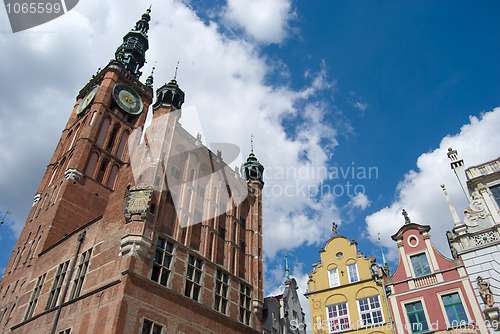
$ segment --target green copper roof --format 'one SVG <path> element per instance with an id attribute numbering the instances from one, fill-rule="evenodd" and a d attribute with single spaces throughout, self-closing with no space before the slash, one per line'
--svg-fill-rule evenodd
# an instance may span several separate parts
<path id="1" fill-rule="evenodd" d="M 149 47 L 147 34 L 149 27 L 150 15 L 151 9 L 149 8 L 142 16 L 133 29 L 126 34 L 123 38 L 123 42 L 117 49 L 115 53 L 115 59 L 121 63 L 129 71 L 138 79 L 142 73 L 140 70 L 143 66 L 145 62 L 145 54 Z"/>

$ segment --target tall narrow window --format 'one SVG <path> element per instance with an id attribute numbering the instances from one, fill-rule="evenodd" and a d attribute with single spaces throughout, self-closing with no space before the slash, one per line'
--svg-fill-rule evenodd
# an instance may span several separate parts
<path id="1" fill-rule="evenodd" d="M 102 147 L 103 144 L 107 134 L 108 129 L 110 125 L 110 121 L 109 118 L 106 118 L 103 122 L 101 126 L 101 127 L 96 143 L 97 146 Z"/>
<path id="2" fill-rule="evenodd" d="M 118 175 L 119 169 L 120 168 L 116 165 L 113 165 L 106 185 L 109 188 L 114 189 L 115 183 Z"/>
<path id="3" fill-rule="evenodd" d="M 91 156 L 88 162 L 87 167 L 85 171 L 85 175 L 86 175 L 89 177 L 93 177 L 93 172 L 94 174 L 95 167 L 99 158 L 99 156 L 95 151 Z"/>
<path id="4" fill-rule="evenodd" d="M 201 238 L 201 226 L 202 226 L 201 222 L 195 221 L 195 224 L 191 226 L 191 232 L 190 247 L 195 250 L 199 250 L 200 246 Z"/>
<path id="5" fill-rule="evenodd" d="M 444 305 L 449 323 L 450 326 L 454 327 L 458 327 L 459 325 L 468 323 L 468 321 L 466 313 L 460 297 L 458 293 L 454 293 L 442 296 L 443 305 Z"/>
<path id="6" fill-rule="evenodd" d="M 152 280 L 164 286 L 167 286 L 169 275 L 170 277 L 170 268 L 172 260 L 173 254 L 173 244 L 169 242 L 164 239 L 159 237 L 157 242 L 154 261 L 153 268 L 151 276 L 151 280 Z"/>
<path id="7" fill-rule="evenodd" d="M 411 261 L 415 274 L 416 277 L 418 277 L 426 275 L 431 274 L 431 270 L 425 253 L 420 254 L 416 255 L 410 257 Z"/>
<path id="8" fill-rule="evenodd" d="M 150 320 L 146 319 L 144 319 L 143 325 L 142 329 L 141 334 L 162 334 L 163 328 L 164 327 Z"/>
<path id="9" fill-rule="evenodd" d="M 194 256 L 189 255 L 186 277 L 185 292 L 185 296 L 197 301 L 199 297 L 199 294 L 201 290 L 201 284 L 202 268 L 203 264 L 201 260 Z"/>
<path id="10" fill-rule="evenodd" d="M 221 270 L 217 270 L 216 275 L 215 293 L 214 304 L 214 309 L 219 312 L 226 314 L 226 312 L 228 301 L 229 279 L 227 274 L 223 273 Z"/>
<path id="11" fill-rule="evenodd" d="M 412 303 L 405 305 L 406 312 L 410 323 L 412 333 L 418 333 L 428 331 L 429 329 L 426 319 L 424 310 L 421 301 Z"/>
<path id="12" fill-rule="evenodd" d="M 350 324 L 347 303 L 339 303 L 341 304 L 332 305 L 327 307 L 327 312 L 329 327 L 329 333 L 333 333 L 350 329 Z"/>
<path id="13" fill-rule="evenodd" d="M 81 291 L 85 278 L 88 269 L 89 263 L 91 257 L 92 249 L 89 250 L 81 254 L 75 277 L 73 280 L 73 285 L 70 297 L 70 300 L 76 298 L 80 296 Z"/>
<path id="14" fill-rule="evenodd" d="M 351 264 L 347 265 L 347 269 L 348 273 L 349 281 L 351 283 L 359 281 L 359 278 L 357 269 L 357 265 L 354 263 L 355 264 Z"/>
<path id="15" fill-rule="evenodd" d="M 75 128 L 75 133 L 71 140 L 69 147 L 69 149 L 73 148 L 74 145 L 79 133 L 79 123 Z"/>
<path id="16" fill-rule="evenodd" d="M 109 161 L 106 159 L 104 159 L 101 164 L 97 173 L 96 180 L 97 182 L 102 183 L 104 177 Z"/>
<path id="17" fill-rule="evenodd" d="M 250 325 L 252 311 L 251 308 L 251 294 L 252 292 L 251 287 L 241 283 L 240 286 L 240 295 L 239 306 L 240 310 L 239 315 L 239 321 L 247 325 Z"/>
<path id="18" fill-rule="evenodd" d="M 51 290 L 50 291 L 46 307 L 44 308 L 47 310 L 56 306 L 57 304 L 58 298 L 62 288 L 67 270 L 68 269 L 69 261 L 66 261 L 58 266 L 58 267 Z"/>
<path id="19" fill-rule="evenodd" d="M 35 309 L 42 289 L 46 274 L 44 274 L 38 278 L 34 288 L 27 310 L 25 315 L 24 320 L 30 319 L 33 315 Z"/>
<path id="20" fill-rule="evenodd" d="M 379 296 L 372 296 L 374 297 L 369 297 L 358 300 L 360 315 L 362 322 L 362 326 L 366 326 L 378 324 L 383 323 L 383 319 L 380 302 Z"/>
<path id="21" fill-rule="evenodd" d="M 112 131 L 108 142 L 106 148 L 108 151 L 112 151 L 113 146 L 117 136 L 118 132 L 120 128 L 119 124 L 116 124 L 113 129 Z"/>
<path id="22" fill-rule="evenodd" d="M 122 134 L 119 145 L 117 150 L 116 157 L 123 160 L 122 158 L 126 143 L 127 143 L 129 135 L 129 133 L 128 131 L 124 131 Z"/>
<path id="23" fill-rule="evenodd" d="M 329 269 L 328 272 L 330 288 L 340 286 L 340 283 L 339 279 L 338 270 L 337 268 L 332 268 L 334 269 Z"/>

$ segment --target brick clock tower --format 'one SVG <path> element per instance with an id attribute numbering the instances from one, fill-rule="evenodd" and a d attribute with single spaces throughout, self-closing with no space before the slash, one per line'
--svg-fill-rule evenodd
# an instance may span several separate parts
<path id="1" fill-rule="evenodd" d="M 175 79 L 159 88 L 153 104 L 152 74 L 143 85 L 139 80 L 147 49 L 150 14 L 149 8 L 131 31 L 126 34 L 112 61 L 95 75 L 78 94 L 76 103 L 35 196 L 32 208 L 0 283 L 0 332 L 27 333 L 185 333 L 261 333 L 263 298 L 262 211 L 263 167 L 252 152 L 241 170 L 228 168 L 220 152 L 214 153 L 202 144 L 200 138 L 191 136 L 179 123 L 184 96 Z M 153 123 L 142 132 L 148 109 L 152 105 Z"/>

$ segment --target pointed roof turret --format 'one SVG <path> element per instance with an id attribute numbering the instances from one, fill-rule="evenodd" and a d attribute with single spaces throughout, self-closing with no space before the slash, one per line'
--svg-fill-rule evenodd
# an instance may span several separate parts
<path id="1" fill-rule="evenodd" d="M 249 183 L 257 183 L 263 186 L 264 185 L 263 176 L 264 167 L 258 160 L 255 155 L 253 151 L 253 134 L 251 137 L 251 152 L 248 157 L 246 163 L 244 164 L 245 174 L 246 178 Z"/>
<path id="2" fill-rule="evenodd" d="M 147 33 L 149 26 L 151 6 L 142 16 L 133 29 L 126 34 L 123 38 L 123 42 L 117 49 L 115 53 L 115 59 L 118 61 L 138 79 L 142 73 L 140 70 L 143 66 L 145 62 L 145 52 L 149 49 Z"/>
<path id="3" fill-rule="evenodd" d="M 173 106 L 179 110 L 184 102 L 185 97 L 185 93 L 180 89 L 176 79 L 178 68 L 179 62 L 176 67 L 175 73 L 173 79 L 167 84 L 165 84 L 156 91 L 157 99 L 155 105 L 164 104 L 168 104 Z"/>

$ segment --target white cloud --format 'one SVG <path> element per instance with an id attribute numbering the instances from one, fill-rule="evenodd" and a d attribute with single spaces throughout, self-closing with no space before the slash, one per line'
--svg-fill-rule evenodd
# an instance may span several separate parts
<path id="1" fill-rule="evenodd" d="M 360 192 L 358 193 L 352 197 L 349 203 L 349 205 L 354 207 L 356 208 L 360 208 L 361 210 L 365 210 L 366 208 L 370 206 L 371 202 L 368 198 L 366 194 Z"/>
<path id="2" fill-rule="evenodd" d="M 394 261 L 396 255 L 396 245 L 390 238 L 404 223 L 404 219 L 401 213 L 402 208 L 406 209 L 412 221 L 424 225 L 430 225 L 433 242 L 440 251 L 447 256 L 451 256 L 444 231 L 453 229 L 453 223 L 449 209 L 440 185 L 445 184 L 448 192 L 458 212 L 462 212 L 467 205 L 466 199 L 454 174 L 450 167 L 450 161 L 447 156 L 448 147 L 455 148 L 468 167 L 500 157 L 500 133 L 498 129 L 500 125 L 500 107 L 492 111 L 482 114 L 480 118 L 470 116 L 470 123 L 462 126 L 460 133 L 443 138 L 438 148 L 431 152 L 423 154 L 417 160 L 418 171 L 411 170 L 405 175 L 404 179 L 398 186 L 396 192 L 396 199 L 390 206 L 372 214 L 366 218 L 368 236 L 372 241 L 376 242 L 378 233 L 380 233 L 383 245 L 389 248 L 391 257 Z"/>
<path id="3" fill-rule="evenodd" d="M 224 15 L 225 19 L 232 24 L 236 25 L 244 29 L 246 33 L 258 42 L 267 44 L 274 43 L 280 43 L 286 37 L 289 30 L 289 22 L 295 15 L 292 10 L 291 0 L 228 0 Z"/>

